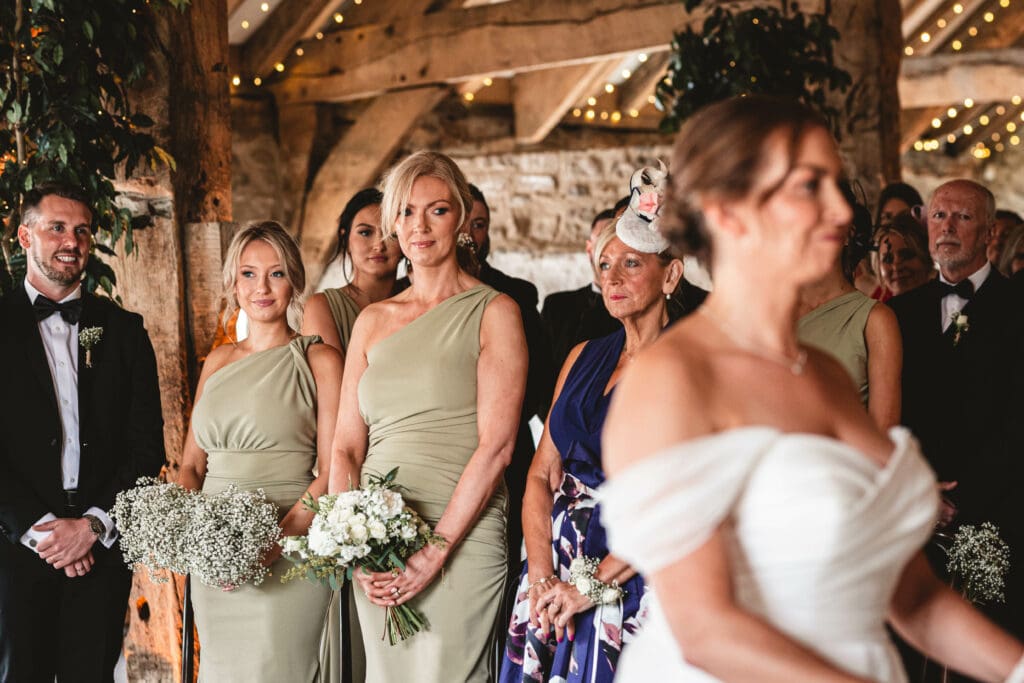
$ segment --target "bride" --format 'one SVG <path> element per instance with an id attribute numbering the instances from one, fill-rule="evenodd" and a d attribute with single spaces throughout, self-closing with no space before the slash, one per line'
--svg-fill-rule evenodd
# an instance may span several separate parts
<path id="1" fill-rule="evenodd" d="M 936 479 L 906 429 L 878 430 L 864 410 L 844 369 L 830 357 L 799 345 L 795 329 L 800 287 L 823 277 L 841 248 L 852 215 L 837 185 L 842 170 L 837 148 L 821 118 L 798 103 L 757 96 L 719 102 L 693 116 L 679 133 L 663 230 L 677 248 L 709 258 L 716 286 L 701 310 L 665 333 L 635 361 L 618 388 L 604 432 L 604 460 L 609 479 L 602 494 L 611 550 L 647 575 L 656 594 L 647 628 L 624 654 L 617 681 L 679 680 L 683 681 L 902 682 L 907 679 L 884 628 L 886 620 L 911 644 L 956 670 L 985 681 L 1024 681 L 1021 644 L 992 624 L 933 576 L 921 551 L 937 519 Z"/>

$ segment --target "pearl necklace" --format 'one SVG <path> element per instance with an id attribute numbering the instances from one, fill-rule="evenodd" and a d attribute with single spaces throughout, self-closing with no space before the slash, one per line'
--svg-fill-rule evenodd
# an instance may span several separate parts
<path id="1" fill-rule="evenodd" d="M 724 335 L 733 343 L 740 348 L 764 359 L 784 366 L 795 376 L 802 375 L 806 365 L 808 357 L 807 352 L 801 348 L 794 358 L 767 348 L 753 344 L 735 331 L 724 321 L 719 319 L 710 313 L 704 306 L 697 310 L 702 314 Z"/>

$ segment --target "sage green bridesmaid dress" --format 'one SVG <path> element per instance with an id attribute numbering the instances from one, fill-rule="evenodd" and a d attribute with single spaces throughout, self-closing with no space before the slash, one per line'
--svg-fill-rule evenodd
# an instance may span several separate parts
<path id="1" fill-rule="evenodd" d="M 846 368 L 859 392 L 863 406 L 867 406 L 869 397 L 868 372 L 868 352 L 865 334 L 866 324 L 871 311 L 878 302 L 855 290 L 830 300 L 801 317 L 798 322 L 798 336 L 800 341 L 831 354 Z"/>
<path id="2" fill-rule="evenodd" d="M 361 311 L 353 299 L 341 288 L 331 288 L 323 291 L 333 319 L 341 340 L 342 351 L 346 352 L 355 320 Z"/>
<path id="3" fill-rule="evenodd" d="M 369 428 L 368 452 L 361 472 L 383 474 L 399 466 L 397 482 L 404 487 L 405 500 L 433 527 L 446 509 L 465 467 L 477 447 L 477 362 L 480 351 L 480 326 L 485 307 L 499 292 L 481 284 L 446 300 L 370 348 L 367 355 L 368 365 L 358 385 L 359 408 Z M 392 647 L 380 637 L 384 632 L 384 609 L 370 603 L 361 589 L 353 589 L 366 655 L 366 682 L 371 683 L 441 683 L 494 680 L 494 639 L 507 573 L 506 527 L 507 499 L 504 481 L 432 584 L 408 603 L 426 615 L 430 628 Z"/>
<path id="4" fill-rule="evenodd" d="M 232 483 L 245 490 L 262 489 L 283 517 L 309 486 L 316 457 L 316 384 L 305 354 L 308 347 L 321 339 L 315 336 L 298 337 L 286 345 L 253 354 L 216 371 L 207 379 L 202 396 L 193 409 L 192 425 L 197 443 L 207 454 L 207 471 L 202 491 L 216 494 Z M 248 583 L 228 593 L 193 581 L 192 597 L 200 645 L 199 683 L 253 682 L 280 683 L 284 681 L 302 683 L 316 681 L 320 675 L 319 655 L 332 591 L 301 579 L 282 584 L 280 578 L 291 565 L 282 557 L 271 566 L 272 573 L 259 587 Z"/>

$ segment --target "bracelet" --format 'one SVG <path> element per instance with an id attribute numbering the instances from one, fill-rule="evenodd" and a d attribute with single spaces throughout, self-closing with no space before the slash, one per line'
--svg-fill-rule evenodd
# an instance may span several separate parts
<path id="1" fill-rule="evenodd" d="M 1024 683 L 1024 656 L 1022 656 L 1008 676 L 1005 681 L 1005 683 Z"/>
<path id="2" fill-rule="evenodd" d="M 527 588 L 527 592 L 532 591 L 532 589 L 536 587 L 544 584 L 549 581 L 557 579 L 557 575 L 553 574 L 552 575 L 540 578 L 536 581 L 532 582 Z"/>
<path id="3" fill-rule="evenodd" d="M 579 593 L 587 597 L 596 605 L 610 604 L 620 601 L 626 593 L 614 579 L 611 584 L 600 581 L 595 575 L 600 562 L 597 558 L 581 556 L 573 560 L 570 566 L 570 575 L 571 581 Z"/>

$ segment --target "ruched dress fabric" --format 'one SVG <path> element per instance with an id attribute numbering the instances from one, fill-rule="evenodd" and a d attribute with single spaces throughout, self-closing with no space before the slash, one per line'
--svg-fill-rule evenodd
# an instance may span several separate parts
<path id="1" fill-rule="evenodd" d="M 868 374 L 868 353 L 865 332 L 868 317 L 872 309 L 878 302 L 857 291 L 853 291 L 826 302 L 801 317 L 798 323 L 798 334 L 801 341 L 832 355 L 841 363 L 850 375 L 863 403 L 867 407 L 869 395 Z"/>
<path id="2" fill-rule="evenodd" d="M 253 354 L 217 371 L 207 379 L 202 396 L 193 410 L 192 425 L 198 446 L 207 453 L 207 471 L 202 491 L 215 494 L 233 484 L 244 490 L 263 489 L 267 499 L 278 506 L 282 518 L 309 487 L 316 458 L 316 384 L 305 355 L 308 346 L 321 340 L 314 335 L 293 339 L 289 344 Z M 317 681 L 320 674 L 319 654 L 332 591 L 301 579 L 282 584 L 281 577 L 292 565 L 282 557 L 271 566 L 271 574 L 257 587 L 249 583 L 227 592 L 192 581 L 192 598 L 201 649 L 199 679 L 201 683 L 252 682 L 279 683 L 283 681 L 302 683 Z"/>
<path id="3" fill-rule="evenodd" d="M 587 342 L 567 376 L 560 395 L 552 408 L 548 423 L 551 437 L 560 454 L 563 473 L 561 484 L 554 495 L 551 517 L 553 566 L 561 581 L 569 581 L 571 560 L 581 556 L 602 559 L 608 555 L 605 529 L 602 524 L 602 508 L 595 498 L 595 492 L 605 481 L 601 460 L 601 433 L 613 392 L 605 390 L 619 360 L 625 341 L 625 331 L 621 328 L 610 335 Z M 646 589 L 642 577 L 636 575 L 621 585 L 626 594 L 620 602 L 594 607 L 574 616 L 575 640 L 557 643 L 553 631 L 543 638 L 530 626 L 528 564 L 524 563 L 508 630 L 500 678 L 500 683 L 528 683 L 534 681 L 554 681 L 570 683 L 612 683 L 621 650 L 627 646 L 641 628 L 646 612 Z"/>
<path id="4" fill-rule="evenodd" d="M 385 474 L 398 466 L 397 483 L 403 486 L 404 500 L 433 527 L 444 513 L 467 463 L 478 447 L 477 410 L 477 362 L 479 357 L 481 320 L 488 303 L 500 294 L 480 284 L 447 299 L 367 350 L 368 365 L 358 385 L 359 410 L 369 428 L 368 449 L 362 473 Z M 429 586 L 407 603 L 424 613 L 430 628 L 392 646 L 380 638 L 384 631 L 384 609 L 369 602 L 361 589 L 353 590 L 366 656 L 366 682 L 378 683 L 491 681 L 494 677 L 496 624 L 507 574 L 506 524 L 507 496 L 503 481 L 483 512 L 448 559 L 443 571 Z"/>
<path id="5" fill-rule="evenodd" d="M 353 299 L 341 288 L 330 288 L 323 291 L 327 303 L 341 340 L 341 351 L 347 352 L 352 329 L 356 319 L 361 311 Z"/>
<path id="6" fill-rule="evenodd" d="M 906 683 L 901 662 L 883 627 L 900 572 L 930 537 L 938 512 L 936 480 L 909 431 L 899 427 L 889 431 L 896 447 L 883 467 L 847 444 L 821 435 L 784 433 L 769 427 L 742 427 L 680 444 L 633 465 L 609 482 L 600 491 L 611 550 L 649 576 L 687 556 L 720 528 L 726 543 L 732 583 L 738 604 L 845 671 L 883 683 Z M 648 623 L 622 657 L 616 683 L 662 680 L 708 683 L 718 680 L 688 664 L 667 623 L 662 605 L 676 598 L 653 592 Z"/>

